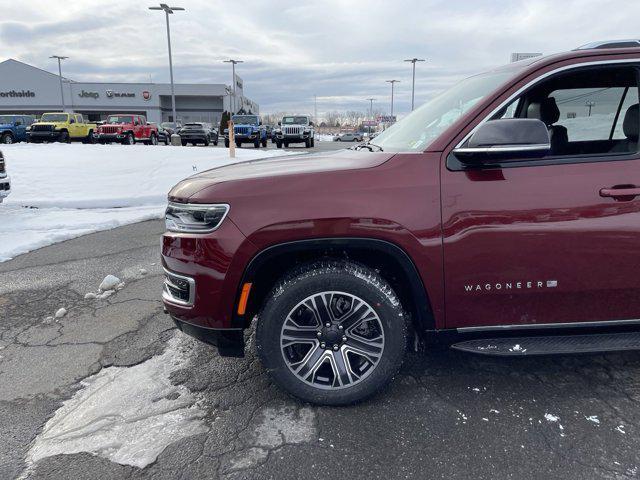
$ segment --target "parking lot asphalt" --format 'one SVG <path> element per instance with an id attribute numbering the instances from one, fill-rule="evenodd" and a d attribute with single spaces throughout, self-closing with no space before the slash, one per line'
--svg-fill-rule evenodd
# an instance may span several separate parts
<path id="1" fill-rule="evenodd" d="M 410 353 L 399 375 L 386 391 L 362 404 L 343 408 L 325 408 L 300 403 L 273 386 L 256 358 L 251 336 L 246 359 L 221 359 L 214 350 L 175 331 L 159 300 L 162 278 L 158 251 L 163 222 L 151 221 L 86 236 L 47 247 L 0 264 L 0 478 L 77 479 L 125 478 L 130 479 L 220 478 L 224 479 L 383 478 L 564 479 L 637 478 L 640 473 L 640 353 L 546 358 L 499 359 L 471 356 L 438 347 Z M 114 366 L 124 372 L 166 352 L 177 338 L 184 352 L 169 381 L 196 398 L 206 431 L 171 442 L 145 469 L 117 463 L 109 458 L 117 444 L 94 454 L 78 449 L 78 453 L 47 456 L 34 463 L 30 448 L 42 439 L 42 429 L 64 402 L 86 387 L 82 380 Z M 84 298 L 110 273 L 126 282 L 118 293 L 104 299 Z M 75 434 L 71 430 L 43 440 L 67 440 Z M 105 421 L 84 431 L 108 430 L 112 418 Z M 46 319 L 63 306 L 68 312 L 59 319 Z M 122 435 L 121 442 L 136 440 Z M 94 407 L 101 411 L 100 399 Z"/>

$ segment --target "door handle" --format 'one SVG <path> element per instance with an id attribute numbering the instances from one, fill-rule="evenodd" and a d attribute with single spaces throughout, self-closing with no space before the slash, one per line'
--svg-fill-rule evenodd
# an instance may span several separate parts
<path id="1" fill-rule="evenodd" d="M 632 185 L 621 185 L 608 188 L 602 188 L 599 193 L 601 197 L 611 197 L 617 200 L 630 200 L 640 195 L 640 187 Z"/>

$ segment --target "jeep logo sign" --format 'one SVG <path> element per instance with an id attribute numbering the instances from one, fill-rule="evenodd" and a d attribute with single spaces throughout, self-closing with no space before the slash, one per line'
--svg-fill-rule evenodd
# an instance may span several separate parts
<path id="1" fill-rule="evenodd" d="M 97 92 L 92 92 L 83 90 L 77 95 L 81 98 L 92 98 L 96 99 L 99 98 L 99 93 Z"/>
<path id="2" fill-rule="evenodd" d="M 146 101 L 150 100 L 151 96 L 151 93 L 148 91 L 143 91 L 142 94 L 143 99 Z"/>

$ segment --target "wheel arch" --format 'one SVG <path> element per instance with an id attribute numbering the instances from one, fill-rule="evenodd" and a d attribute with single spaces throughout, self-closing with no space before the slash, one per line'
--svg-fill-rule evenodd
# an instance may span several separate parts
<path id="1" fill-rule="evenodd" d="M 380 271 L 384 279 L 392 285 L 403 305 L 410 315 L 414 328 L 421 333 L 435 329 L 435 320 L 427 291 L 414 262 L 404 249 L 389 241 L 377 239 L 356 237 L 352 238 L 329 238 L 300 240 L 273 245 L 262 250 L 253 257 L 246 267 L 236 293 L 234 306 L 238 305 L 243 286 L 247 283 L 252 283 L 251 291 L 244 315 L 239 315 L 234 308 L 232 323 L 234 327 L 247 328 L 253 318 L 259 311 L 266 297 L 279 279 L 290 270 L 301 264 L 324 259 L 345 259 L 357 262 Z"/>

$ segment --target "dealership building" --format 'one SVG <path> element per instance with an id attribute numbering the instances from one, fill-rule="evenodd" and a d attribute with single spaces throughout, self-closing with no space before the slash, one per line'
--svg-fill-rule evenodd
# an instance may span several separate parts
<path id="1" fill-rule="evenodd" d="M 128 113 L 145 115 L 149 121 L 158 123 L 172 121 L 171 85 L 163 83 L 111 83 L 79 82 L 63 77 L 62 88 L 66 110 L 82 114 L 91 121 L 103 120 L 111 113 Z M 0 114 L 14 113 L 40 115 L 45 112 L 54 112 L 61 111 L 62 103 L 59 75 L 41 69 L 13 59 L 0 62 Z M 235 104 L 235 111 L 243 110 L 247 112 L 259 113 L 259 106 L 244 96 L 242 78 L 236 77 L 236 97 L 234 102 L 230 93 L 232 88 L 224 84 L 175 84 L 176 112 L 179 121 L 183 123 L 197 121 L 213 123 L 219 123 L 223 111 L 231 111 L 230 103 Z"/>

